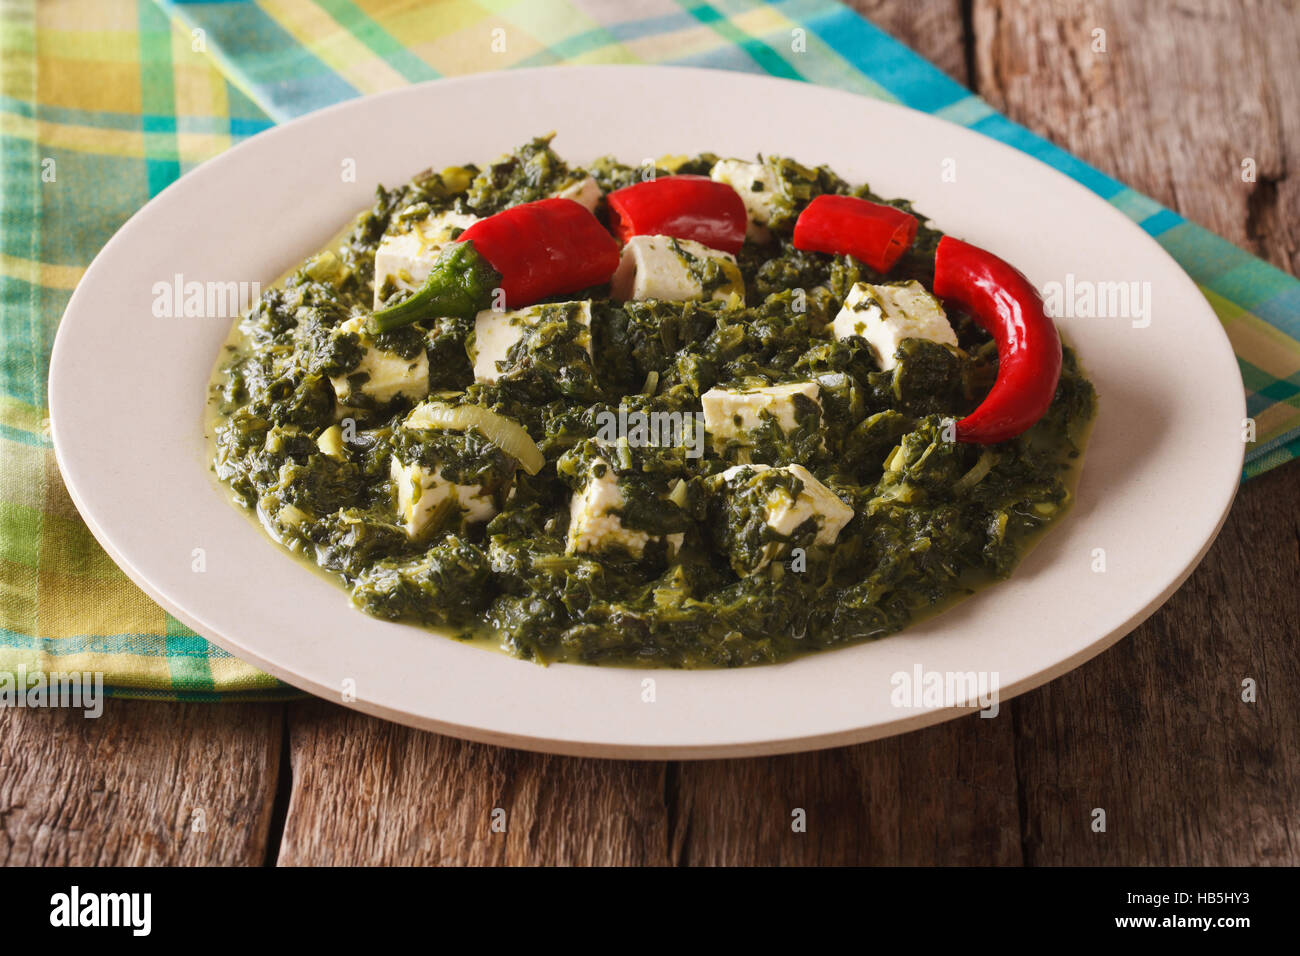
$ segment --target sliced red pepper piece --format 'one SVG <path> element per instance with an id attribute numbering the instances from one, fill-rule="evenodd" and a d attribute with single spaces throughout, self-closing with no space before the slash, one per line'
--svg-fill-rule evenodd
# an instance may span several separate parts
<path id="1" fill-rule="evenodd" d="M 799 216 L 793 232 L 793 245 L 801 250 L 853 256 L 880 273 L 887 273 L 912 244 L 918 229 L 918 222 L 915 217 L 897 208 L 850 196 L 822 195 L 812 200 Z"/>
<path id="2" fill-rule="evenodd" d="M 515 206 L 473 224 L 443 250 L 424 284 L 407 299 L 372 314 L 369 325 L 372 332 L 384 332 L 427 317 L 454 316 L 468 317 L 492 304 L 493 288 L 501 288 L 507 308 L 519 308 L 551 296 L 575 292 L 608 281 L 619 264 L 619 245 L 587 208 L 570 199 L 552 198 Z"/>
<path id="3" fill-rule="evenodd" d="M 636 235 L 662 235 L 699 242 L 714 249 L 736 254 L 744 243 L 748 216 L 743 201 L 731 186 L 698 175 L 680 175 L 654 179 L 618 189 L 608 195 L 607 200 L 612 216 L 611 224 L 619 240 L 623 242 Z"/>
<path id="4" fill-rule="evenodd" d="M 461 241 L 473 242 L 476 249 L 502 277 L 501 285 L 508 308 L 522 307 L 551 296 L 573 292 L 608 281 L 619 264 L 619 246 L 589 210 L 572 199 L 551 198 L 512 207 L 473 224 L 459 237 Z"/>
<path id="5" fill-rule="evenodd" d="M 1054 398 L 1062 364 L 1062 345 L 1055 325 L 1045 312 L 1040 294 L 1029 280 L 1007 262 L 981 248 L 944 235 L 937 244 L 933 293 L 964 308 L 995 339 L 999 358 L 998 377 L 985 399 L 971 414 L 956 423 L 956 440 L 987 445 L 1019 436 L 1042 417 Z"/>

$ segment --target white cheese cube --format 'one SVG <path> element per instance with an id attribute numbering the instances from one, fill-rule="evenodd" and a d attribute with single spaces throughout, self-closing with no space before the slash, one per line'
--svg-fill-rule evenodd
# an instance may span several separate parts
<path id="1" fill-rule="evenodd" d="M 957 347 L 957 338 L 939 301 L 916 280 L 897 285 L 873 285 L 861 282 L 854 285 L 832 325 L 832 331 L 839 340 L 855 335 L 861 336 L 872 346 L 882 370 L 892 370 L 896 365 L 895 351 L 905 338 L 920 338 Z"/>
<path id="2" fill-rule="evenodd" d="M 505 361 L 510 350 L 549 310 L 563 309 L 568 310 L 570 317 L 586 328 L 581 341 L 590 355 L 592 346 L 590 334 L 591 314 L 591 300 L 572 302 L 543 304 L 512 311 L 500 312 L 489 309 L 478 313 L 475 320 L 475 335 L 470 351 L 476 382 L 493 383 L 502 375 L 497 363 Z"/>
<path id="3" fill-rule="evenodd" d="M 737 159 L 724 159 L 714 163 L 710 175 L 713 180 L 730 185 L 740 195 L 748 214 L 747 236 L 757 241 L 765 241 L 767 233 L 766 227 L 774 214 L 774 207 L 782 188 L 782 181 L 776 169 L 767 163 L 742 161 Z"/>
<path id="4" fill-rule="evenodd" d="M 385 234 L 375 254 L 374 285 L 374 308 L 379 309 L 384 303 L 380 292 L 387 284 L 399 290 L 414 291 L 422 285 L 445 246 L 452 242 L 452 235 L 478 222 L 478 217 L 468 214 L 447 212 L 433 215 L 402 230 Z"/>
<path id="5" fill-rule="evenodd" d="M 443 478 L 439 470 L 430 470 L 417 463 L 404 464 L 394 454 L 390 464 L 390 473 L 397 491 L 397 511 L 399 520 L 409 537 L 416 540 L 424 534 L 435 512 L 444 501 L 451 499 L 469 522 L 483 522 L 494 516 L 496 512 L 495 500 L 478 485 L 458 485 Z"/>
<path id="6" fill-rule="evenodd" d="M 571 199 L 579 203 L 594 213 L 604 193 L 593 176 L 588 175 L 567 185 L 554 193 L 554 197 Z"/>
<path id="7" fill-rule="evenodd" d="M 358 316 L 344 322 L 339 329 L 359 334 L 364 351 L 358 366 L 341 376 L 332 377 L 331 381 L 340 407 L 348 406 L 354 398 L 354 387 L 361 393 L 380 403 L 389 401 L 400 394 L 417 401 L 429 394 L 429 366 L 427 352 L 423 348 L 412 358 L 408 359 L 394 353 L 383 351 L 376 347 L 364 328 L 365 316 Z M 367 378 L 354 384 L 354 378 L 363 372 Z"/>
<path id="8" fill-rule="evenodd" d="M 780 468 L 795 477 L 803 484 L 798 494 L 793 497 L 786 488 L 778 487 L 769 495 L 764 507 L 764 521 L 774 531 L 783 536 L 789 536 L 809 519 L 813 519 L 818 529 L 813 544 L 820 546 L 833 545 L 840 532 L 853 517 L 854 511 L 804 467 L 796 463 Z M 760 473 L 772 470 L 771 466 L 759 464 L 733 466 L 720 474 L 722 481 L 730 482 L 747 469 Z M 780 543 L 774 542 L 765 546 L 763 558 L 749 573 L 754 573 L 766 567 L 784 548 Z"/>
<path id="9" fill-rule="evenodd" d="M 734 292 L 743 296 L 744 283 L 734 256 L 694 241 L 664 236 L 641 236 L 631 237 L 623 248 L 619 264 L 611 280 L 611 295 L 618 300 L 649 300 L 687 301 L 706 298 L 706 284 L 710 286 L 707 298 L 727 300 Z"/>
<path id="10" fill-rule="evenodd" d="M 785 495 L 776 496 L 777 500 L 769 501 L 768 524 L 780 534 L 788 535 L 810 518 L 814 518 L 819 529 L 813 543 L 823 546 L 828 546 L 834 543 L 843 527 L 853 518 L 854 511 L 804 467 L 794 463 L 785 469 L 799 479 L 804 485 L 794 501 Z"/>
<path id="11" fill-rule="evenodd" d="M 611 550 L 622 550 L 640 558 L 649 542 L 660 540 L 660 536 L 634 529 L 625 528 L 620 520 L 619 513 L 625 503 L 625 498 L 612 468 L 606 463 L 594 463 L 582 490 L 571 497 L 567 549 L 569 553 L 590 553 Z M 680 549 L 685 535 L 678 533 L 665 536 L 671 554 Z"/>
<path id="12" fill-rule="evenodd" d="M 815 382 L 802 382 L 783 385 L 733 390 L 713 387 L 701 396 L 705 425 L 715 449 L 721 449 L 730 444 L 750 445 L 749 434 L 765 420 L 774 419 L 780 429 L 787 434 L 797 428 L 795 395 L 802 396 L 820 406 L 820 386 Z"/>

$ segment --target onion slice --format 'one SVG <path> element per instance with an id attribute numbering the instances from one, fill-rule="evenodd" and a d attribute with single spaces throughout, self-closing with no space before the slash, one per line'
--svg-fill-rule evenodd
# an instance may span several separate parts
<path id="1" fill-rule="evenodd" d="M 545 464 L 545 457 L 527 431 L 518 423 L 481 406 L 471 405 L 452 406 L 439 402 L 427 402 L 415 408 L 405 419 L 405 427 L 464 431 L 472 428 L 478 430 L 487 440 L 518 461 L 529 475 L 537 474 Z"/>

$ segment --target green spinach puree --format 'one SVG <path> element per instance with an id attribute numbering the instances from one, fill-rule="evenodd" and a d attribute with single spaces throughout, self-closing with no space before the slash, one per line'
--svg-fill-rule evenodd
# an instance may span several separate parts
<path id="1" fill-rule="evenodd" d="M 1009 575 L 1039 532 L 1063 515 L 1095 405 L 1094 392 L 1068 346 L 1055 399 L 1045 417 L 1017 439 L 989 447 L 952 442 L 951 421 L 973 411 L 997 377 L 996 345 L 967 315 L 947 310 L 959 346 L 905 337 L 888 372 L 863 337 L 837 338 L 830 326 L 854 283 L 931 283 L 938 232 L 923 224 L 912 248 L 887 277 L 852 259 L 795 250 L 790 235 L 799 210 L 820 193 L 851 194 L 911 210 L 907 200 L 884 200 L 822 168 L 769 157 L 765 161 L 779 187 L 768 228 L 754 232 L 736 258 L 744 285 L 743 302 L 714 268 L 700 298 L 614 302 L 603 286 L 564 299 L 590 302 L 588 321 L 578 321 L 574 306 L 539 311 L 510 349 L 494 381 L 474 380 L 475 321 L 426 320 L 368 339 L 359 320 L 374 308 L 376 251 L 385 235 L 443 213 L 481 217 L 556 193 L 589 173 L 605 193 L 643 178 L 649 170 L 604 157 L 582 171 L 563 162 L 543 136 L 490 166 L 427 171 L 395 189 L 383 189 L 345 237 L 270 289 L 240 322 L 213 378 L 214 472 L 278 542 L 338 577 L 364 612 L 494 643 L 523 659 L 680 667 L 728 667 L 780 661 L 797 654 L 882 637 L 985 582 Z M 762 412 L 747 435 L 703 441 L 636 441 L 602 432 L 611 415 L 662 412 L 692 423 L 711 388 L 749 389 L 815 382 L 819 399 L 793 395 L 787 420 Z M 429 401 L 443 410 L 474 406 L 523 427 L 545 461 L 531 474 L 491 427 L 413 428 L 405 419 Z M 781 527 L 767 508 L 797 496 L 811 475 L 853 513 L 827 544 L 815 515 Z M 604 547 L 572 548 L 573 497 L 600 480 L 608 493 L 594 523 L 617 531 Z M 380 350 L 418 379 L 411 388 L 369 394 L 367 350 Z M 400 487 L 413 473 L 457 486 L 427 513 L 427 524 L 414 535 L 401 514 L 433 486 Z M 654 175 L 709 174 L 718 156 L 662 158 Z"/>

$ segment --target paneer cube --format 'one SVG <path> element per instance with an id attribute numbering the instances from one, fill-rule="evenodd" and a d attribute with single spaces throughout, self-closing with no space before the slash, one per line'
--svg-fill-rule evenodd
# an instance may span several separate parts
<path id="1" fill-rule="evenodd" d="M 701 396 L 705 425 L 715 450 L 721 454 L 726 447 L 751 445 L 753 432 L 767 421 L 773 421 L 783 433 L 789 434 L 799 427 L 801 417 L 806 423 L 810 414 L 820 421 L 820 386 L 815 382 L 800 382 L 782 385 L 735 389 L 712 388 Z"/>
<path id="2" fill-rule="evenodd" d="M 782 181 L 775 167 L 764 162 L 748 162 L 736 159 L 722 159 L 715 163 L 710 174 L 713 180 L 732 186 L 744 202 L 749 217 L 748 234 L 750 238 L 761 241 L 767 237 L 766 227 L 773 217 L 782 186 Z"/>
<path id="3" fill-rule="evenodd" d="M 502 312 L 486 309 L 476 315 L 474 341 L 469 351 L 476 382 L 491 383 L 498 381 L 503 373 L 497 363 L 505 363 L 512 347 L 543 319 L 557 315 L 562 309 L 569 321 L 575 321 L 584 328 L 578 339 L 591 355 L 591 303 L 589 299 L 575 302 L 542 304 L 518 310 Z"/>
<path id="4" fill-rule="evenodd" d="M 390 473 L 397 492 L 396 508 L 399 520 L 409 537 L 419 539 L 429 530 L 432 520 L 448 502 L 459 511 L 463 520 L 469 523 L 486 521 L 495 515 L 497 510 L 495 500 L 479 485 L 459 485 L 444 479 L 440 470 L 432 470 L 417 463 L 403 463 L 395 453 L 390 464 Z"/>
<path id="5" fill-rule="evenodd" d="M 585 175 L 583 177 L 563 187 L 554 193 L 554 197 L 571 199 L 579 203 L 594 213 L 604 193 L 593 176 Z"/>
<path id="6" fill-rule="evenodd" d="M 627 501 L 613 469 L 607 462 L 595 461 L 591 466 L 581 490 L 572 496 L 570 506 L 570 522 L 567 539 L 568 553 L 595 553 L 612 550 L 622 550 L 640 558 L 648 544 L 662 538 L 643 531 L 624 527 L 619 513 Z M 671 554 L 679 549 L 685 537 L 679 533 L 664 536 Z"/>
<path id="7" fill-rule="evenodd" d="M 364 351 L 360 364 L 345 374 L 333 377 L 331 381 L 341 410 L 357 404 L 360 394 L 382 405 L 400 394 L 417 401 L 429 394 L 429 365 L 427 351 L 423 348 L 410 358 L 379 349 L 365 330 L 365 316 L 357 316 L 339 325 L 342 331 L 356 333 L 360 338 Z"/>
<path id="8" fill-rule="evenodd" d="M 694 241 L 666 236 L 632 236 L 623 248 L 619 264 L 611 280 L 611 293 L 614 299 L 639 301 L 653 299 L 675 301 L 710 299 L 728 300 L 733 294 L 740 296 L 739 304 L 743 305 L 744 283 L 734 256 Z"/>
<path id="9" fill-rule="evenodd" d="M 853 517 L 854 511 L 803 466 L 794 464 L 778 468 L 762 464 L 736 465 L 724 471 L 715 479 L 733 497 L 739 497 L 756 512 L 744 521 L 745 508 L 733 509 L 741 516 L 732 515 L 736 524 L 725 527 L 722 536 L 724 546 L 730 546 L 732 567 L 740 574 L 751 574 L 760 571 L 778 557 L 787 554 L 796 546 L 829 546 L 834 544 L 840 532 Z M 752 546 L 755 537 L 749 523 L 756 520 L 766 526 L 767 532 L 761 537 L 776 536 L 755 552 Z M 812 538 L 806 538 L 807 530 L 800 532 L 811 520 Z"/>
<path id="10" fill-rule="evenodd" d="M 903 339 L 920 338 L 957 347 L 957 338 L 939 301 L 917 281 L 911 280 L 901 284 L 877 285 L 861 282 L 854 285 L 832 325 L 832 331 L 839 340 L 859 335 L 870 344 L 882 370 L 892 370 L 897 364 L 895 354 Z"/>
<path id="11" fill-rule="evenodd" d="M 446 212 L 433 215 L 406 228 L 385 235 L 375 253 L 374 288 L 374 308 L 378 310 L 395 291 L 414 291 L 422 285 L 442 251 L 460 232 L 477 222 L 479 217 L 468 214 Z"/>

